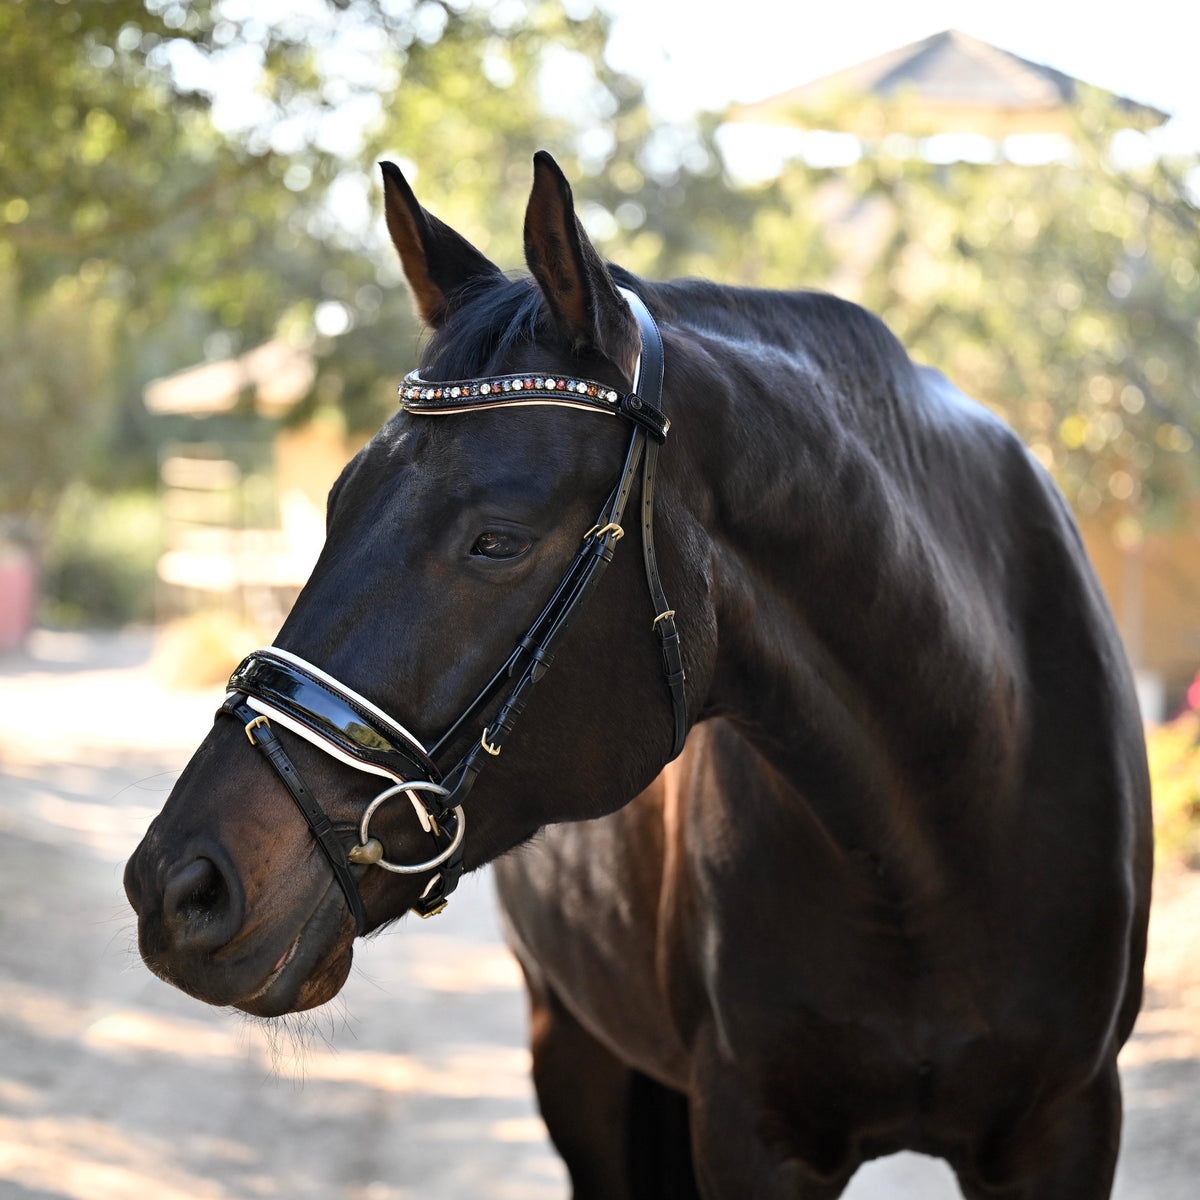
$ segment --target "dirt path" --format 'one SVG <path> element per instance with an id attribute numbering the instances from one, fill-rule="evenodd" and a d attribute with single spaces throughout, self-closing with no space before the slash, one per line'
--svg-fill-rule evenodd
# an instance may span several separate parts
<path id="1" fill-rule="evenodd" d="M 126 635 L 119 638 L 39 637 L 33 656 L 0 660 L 0 1200 L 305 1200 L 564 1200 L 566 1179 L 537 1116 L 528 1079 L 524 1003 L 516 970 L 499 940 L 489 879 L 469 878 L 446 913 L 428 925 L 410 918 L 397 931 L 362 947 L 341 1001 L 288 1031 L 203 1006 L 152 978 L 136 958 L 132 918 L 119 887 L 122 864 L 212 718 L 216 695 L 162 693 L 145 670 L 149 638 Z M 1117 1200 L 1193 1200 L 1200 1190 L 1200 969 L 1192 947 L 1200 921 L 1200 875 L 1163 874 L 1157 891 L 1146 1011 L 1123 1060 L 1128 1118 Z M 853 1200 L 950 1200 L 959 1194 L 943 1164 L 907 1154 L 864 1168 L 847 1194 Z"/>

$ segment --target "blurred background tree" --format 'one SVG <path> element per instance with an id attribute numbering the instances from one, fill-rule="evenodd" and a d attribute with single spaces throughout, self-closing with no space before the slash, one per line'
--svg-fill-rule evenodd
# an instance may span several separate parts
<path id="1" fill-rule="evenodd" d="M 36 529 L 53 513 L 67 485 L 82 478 L 101 489 L 152 483 L 155 443 L 178 431 L 178 423 L 148 420 L 139 399 L 146 380 L 195 361 L 225 357 L 277 335 L 311 343 L 321 360 L 316 385 L 294 421 L 325 405 L 340 409 L 353 430 L 371 430 L 391 410 L 393 395 L 380 376 L 410 363 L 418 334 L 396 268 L 378 233 L 374 160 L 401 153 L 430 204 L 505 265 L 518 263 L 520 219 L 535 148 L 553 145 L 569 171 L 598 197 L 583 211 L 601 235 L 637 228 L 635 257 L 645 266 L 684 261 L 694 240 L 681 175 L 720 187 L 718 160 L 704 149 L 653 172 L 654 137 L 638 83 L 605 67 L 606 20 L 598 14 L 570 18 L 558 4 L 532 0 L 482 8 L 427 0 L 314 0 L 281 20 L 262 20 L 251 3 L 102 0 L 38 4 L 19 1 L 0 9 L 0 75 L 7 80 L 0 129 L 5 168 L 0 210 L 0 312 L 4 317 L 0 423 L 0 511 Z M 258 82 L 243 112 L 215 112 L 212 79 L 230 68 Z"/>
<path id="2" fill-rule="evenodd" d="M 1078 111 L 1068 159 L 1029 165 L 1006 161 L 938 163 L 888 153 L 886 142 L 847 171 L 846 183 L 861 205 L 872 206 L 879 253 L 858 294 L 864 304 L 882 315 L 914 356 L 938 366 L 963 389 L 991 406 L 1011 423 L 1055 476 L 1079 514 L 1119 523 L 1126 538 L 1183 521 L 1200 481 L 1194 449 L 1200 422 L 1200 215 L 1189 195 L 1188 174 L 1196 164 L 1149 157 L 1112 103 L 1095 96 Z"/>
<path id="3" fill-rule="evenodd" d="M 97 526 L 121 522 L 131 530 L 92 558 L 95 573 L 137 543 L 128 571 L 144 574 L 151 550 L 157 457 L 164 443 L 186 436 L 269 443 L 279 420 L 258 415 L 248 397 L 225 417 L 149 417 L 141 400 L 146 381 L 194 363 L 236 355 L 274 337 L 301 345 L 316 358 L 314 385 L 285 421 L 332 420 L 361 439 L 393 410 L 393 380 L 414 361 L 419 334 L 378 214 L 377 158 L 399 158 L 424 202 L 506 268 L 517 267 L 532 151 L 549 146 L 575 182 L 582 218 L 605 253 L 647 276 L 695 274 L 759 286 L 829 286 L 881 313 L 908 347 L 1012 421 L 1083 513 L 1111 517 L 1129 538 L 1182 519 L 1198 488 L 1193 448 L 1200 419 L 1200 241 L 1189 179 L 1197 164 L 1117 152 L 1127 134 L 1097 100 L 1080 110 L 1071 159 L 1034 165 L 928 161 L 912 138 L 869 138 L 857 162 L 833 169 L 795 158 L 767 183 L 741 186 L 730 178 L 718 146 L 719 114 L 699 114 L 686 126 L 658 123 L 645 105 L 642 84 L 607 65 L 608 18 L 596 10 L 544 0 L 311 0 L 281 9 L 240 0 L 73 0 L 72 4 L 17 1 L 0 8 L 0 147 L 5 161 L 0 214 L 0 515 L 45 542 L 50 591 L 72 584 L 75 619 L 147 615 L 146 603 L 77 569 L 82 513 Z M 244 81 L 230 96 L 219 77 Z"/>
<path id="4" fill-rule="evenodd" d="M 547 144 L 601 197 L 583 210 L 601 234 L 638 227 L 641 262 L 681 260 L 694 239 L 685 211 L 681 174 L 720 187 L 718 161 L 705 152 L 651 174 L 642 162 L 655 137 L 637 83 L 605 67 L 606 22 L 598 13 L 572 18 L 557 4 L 534 0 L 482 7 L 426 0 L 312 0 L 268 21 L 244 0 L 77 0 L 69 4 L 17 2 L 0 8 L 0 76 L 6 80 L 0 139 L 5 166 L 0 203 L 0 528 L 40 547 L 53 616 L 81 621 L 150 616 L 147 565 L 155 560 L 154 495 L 158 450 L 177 437 L 267 442 L 276 423 L 258 416 L 248 399 L 226 418 L 150 417 L 140 399 L 147 380 L 196 362 L 229 357 L 277 336 L 302 345 L 318 358 L 314 387 L 287 420 L 330 414 L 363 437 L 393 410 L 394 392 L 386 378 L 411 364 L 419 334 L 394 259 L 379 230 L 375 159 L 402 154 L 428 202 L 507 267 L 519 261 L 519 233 L 533 150 Z M 213 81 L 231 71 L 252 83 L 230 108 Z M 107 531 L 103 553 L 84 554 L 83 515 Z"/>

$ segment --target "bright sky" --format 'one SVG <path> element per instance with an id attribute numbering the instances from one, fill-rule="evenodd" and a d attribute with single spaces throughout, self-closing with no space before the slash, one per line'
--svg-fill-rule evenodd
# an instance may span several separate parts
<path id="1" fill-rule="evenodd" d="M 1022 56 L 1057 68 L 1087 82 L 1176 114 L 1169 141 L 1178 148 L 1200 148 L 1200 7 L 1197 0 L 1001 0 L 823 0 L 599 0 L 617 19 L 609 54 L 614 64 L 648 81 L 652 105 L 666 116 L 680 119 L 699 108 L 718 109 L 728 101 L 761 99 L 951 27 Z"/>

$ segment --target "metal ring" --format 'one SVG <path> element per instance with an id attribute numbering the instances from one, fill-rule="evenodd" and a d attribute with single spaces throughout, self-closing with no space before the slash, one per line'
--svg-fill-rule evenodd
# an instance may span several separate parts
<path id="1" fill-rule="evenodd" d="M 399 794 L 406 794 L 413 800 L 412 792 L 423 792 L 444 796 L 451 794 L 449 790 L 436 783 L 424 781 L 409 781 L 396 784 L 377 795 L 367 808 L 360 823 L 360 844 L 366 845 L 369 835 L 369 822 L 375 811 L 389 799 Z M 453 811 L 457 821 L 456 833 L 449 847 L 431 859 L 417 864 L 403 865 L 389 862 L 381 858 L 374 864 L 394 873 L 407 874 L 417 874 L 438 866 L 449 858 L 461 844 L 465 831 L 465 816 L 461 806 L 456 806 Z"/>

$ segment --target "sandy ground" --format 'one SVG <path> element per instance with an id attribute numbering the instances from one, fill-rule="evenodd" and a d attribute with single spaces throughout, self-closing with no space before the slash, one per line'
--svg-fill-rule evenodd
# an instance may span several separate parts
<path id="1" fill-rule="evenodd" d="M 334 1200 L 565 1200 L 566 1176 L 546 1138 L 528 1082 L 524 1002 L 516 969 L 499 940 L 490 879 L 469 878 L 446 913 L 428 924 L 409 918 L 396 930 L 361 947 L 342 998 L 313 1017 L 283 1028 L 203 1006 L 153 978 L 136 959 L 133 920 L 120 888 L 121 867 L 211 719 L 217 693 L 163 693 L 147 671 L 150 635 L 86 637 L 40 634 L 28 653 L 0 659 L 0 1199 L 14 1200 L 255 1200 L 261 1196 Z M 1191 946 L 1200 922 L 1200 875 L 1161 872 L 1156 895 L 1146 1010 L 1122 1060 L 1127 1116 L 1117 1200 L 1194 1200 L 1200 1189 L 1200 970 Z M 951 1200 L 959 1194 L 943 1163 L 902 1154 L 862 1169 L 847 1195 L 852 1200 Z"/>

